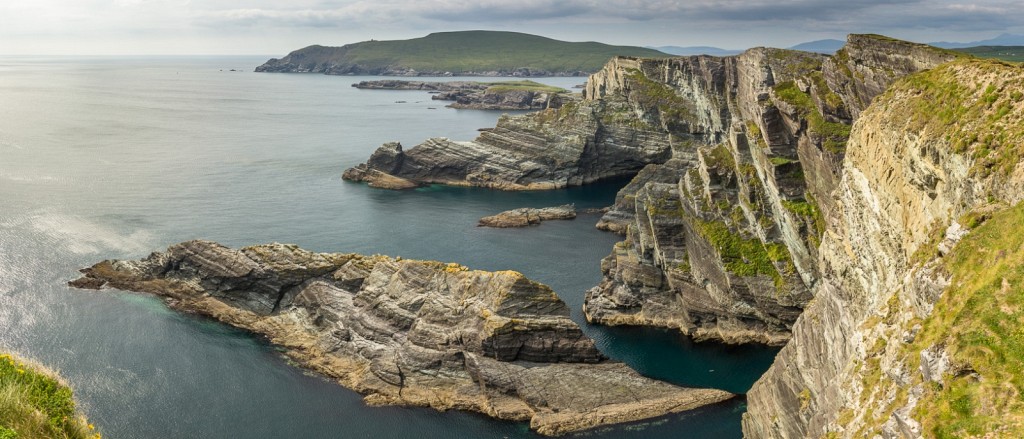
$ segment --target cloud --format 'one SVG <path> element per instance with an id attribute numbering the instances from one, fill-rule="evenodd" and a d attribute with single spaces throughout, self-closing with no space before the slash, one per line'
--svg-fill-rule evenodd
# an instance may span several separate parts
<path id="1" fill-rule="evenodd" d="M 953 26 L 974 28 L 988 20 L 1008 26 L 1024 24 L 1024 18 L 1014 13 L 1014 6 L 1004 2 L 952 3 L 934 0 L 871 0 L 849 1 L 821 0 L 522 0 L 381 0 L 375 1 L 357 0 L 353 1 L 305 1 L 300 8 L 288 9 L 269 7 L 205 9 L 194 14 L 198 21 L 208 25 L 229 25 L 246 26 L 269 25 L 285 27 L 342 27 L 357 24 L 417 27 L 430 23 L 469 24 L 519 24 L 535 22 L 576 22 L 611 23 L 632 21 L 675 22 L 685 26 L 708 27 L 728 23 L 781 23 L 798 28 L 819 29 L 838 25 L 853 31 L 858 27 L 876 27 L 880 24 L 918 28 Z M 119 0 L 127 2 L 143 2 L 147 0 Z"/>
<path id="2" fill-rule="evenodd" d="M 430 32 L 470 29 L 515 30 L 570 40 L 596 40 L 621 44 L 680 44 L 688 41 L 742 47 L 753 45 L 776 45 L 816 38 L 839 37 L 847 33 L 873 32 L 922 41 L 943 39 L 969 41 L 987 38 L 1003 32 L 1024 33 L 1024 14 L 1019 13 L 1019 0 L 512 0 L 273 0 L 37 0 L 0 2 L 0 53 L 93 44 L 94 51 L 104 52 L 123 43 L 147 49 L 144 38 L 163 41 L 194 41 L 193 46 L 179 50 L 254 50 L 275 51 L 302 44 L 361 41 L 370 37 L 388 39 L 422 36 Z"/>

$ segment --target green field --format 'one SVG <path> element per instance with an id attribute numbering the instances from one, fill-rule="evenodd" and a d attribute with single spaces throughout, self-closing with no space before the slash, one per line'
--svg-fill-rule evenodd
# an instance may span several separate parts
<path id="1" fill-rule="evenodd" d="M 1024 46 L 979 46 L 959 49 L 953 49 L 961 52 L 968 53 L 981 58 L 990 58 L 1013 62 L 1024 62 Z"/>
<path id="2" fill-rule="evenodd" d="M 341 47 L 312 46 L 295 51 L 282 61 L 300 64 L 314 62 L 318 64 L 357 65 L 365 69 L 394 66 L 424 71 L 450 72 L 456 74 L 464 72 L 512 71 L 523 68 L 559 73 L 572 72 L 596 72 L 611 58 L 619 55 L 645 57 L 669 57 L 670 55 L 651 49 L 629 46 L 615 46 L 594 42 L 566 42 L 523 33 L 488 31 L 437 32 L 417 39 L 386 41 L 369 41 L 351 44 Z"/>

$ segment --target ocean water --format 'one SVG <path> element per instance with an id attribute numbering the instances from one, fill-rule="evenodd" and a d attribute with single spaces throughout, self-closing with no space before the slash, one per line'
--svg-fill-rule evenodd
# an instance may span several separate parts
<path id="1" fill-rule="evenodd" d="M 17 351 L 58 369 L 70 382 L 89 417 L 109 438 L 517 438 L 534 437 L 525 424 L 493 420 L 477 414 L 402 407 L 366 407 L 356 393 L 288 364 L 278 350 L 254 336 L 209 320 L 168 311 L 158 298 L 112 290 L 96 292 L 69 289 L 66 284 L 80 268 L 107 258 L 139 258 L 183 240 L 205 238 L 236 246 L 276 241 L 294 243 L 311 250 L 374 253 L 457 262 L 479 269 L 513 269 L 552 286 L 573 309 L 573 316 L 611 357 L 627 362 L 643 374 L 675 383 L 744 392 L 769 365 L 776 349 L 692 343 L 672 331 L 587 326 L 580 312 L 584 291 L 600 281 L 599 263 L 619 237 L 595 229 L 596 214 L 515 231 L 475 228 L 477 218 L 510 208 L 575 203 L 580 208 L 608 206 L 622 180 L 560 191 L 516 193 L 464 188 L 434 187 L 405 192 L 377 190 L 340 180 L 342 170 L 363 161 L 380 143 L 397 140 L 409 147 L 431 136 L 472 139 L 478 127 L 492 127 L 500 112 L 449 109 L 418 91 L 366 91 L 349 87 L 360 77 L 251 73 L 264 57 L 80 58 L 0 57 L 0 349 Z M 581 433 L 581 437 L 660 437 L 739 438 L 742 399 L 675 416 Z M 555 78 L 543 81 L 569 88 L 582 78 Z"/>

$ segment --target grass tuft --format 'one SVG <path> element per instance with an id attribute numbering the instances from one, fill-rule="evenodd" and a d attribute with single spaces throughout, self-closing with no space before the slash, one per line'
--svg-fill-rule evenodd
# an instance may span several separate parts
<path id="1" fill-rule="evenodd" d="M 100 439 L 101 435 L 85 419 L 76 412 L 71 389 L 54 373 L 41 366 L 8 354 L 0 354 L 0 439 Z"/>

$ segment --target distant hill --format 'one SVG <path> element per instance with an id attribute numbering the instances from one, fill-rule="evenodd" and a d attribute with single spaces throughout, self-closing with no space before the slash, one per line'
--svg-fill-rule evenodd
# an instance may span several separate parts
<path id="1" fill-rule="evenodd" d="M 846 41 L 835 39 L 822 39 L 824 40 L 819 40 L 802 43 L 791 47 L 788 49 L 810 52 L 821 53 L 830 55 L 833 54 L 845 45 Z"/>
<path id="2" fill-rule="evenodd" d="M 346 75 L 450 76 L 581 76 L 598 71 L 613 56 L 666 57 L 671 55 L 652 49 L 630 46 L 615 46 L 594 42 L 567 42 L 523 33 L 491 31 L 436 32 L 417 39 L 386 41 L 367 41 L 338 47 L 312 46 L 297 50 L 280 59 L 272 59 L 256 68 L 256 72 L 307 72 Z"/>
<path id="3" fill-rule="evenodd" d="M 1014 62 L 1024 62 L 1024 46 L 982 46 L 963 48 L 957 48 L 952 50 L 968 53 L 981 58 L 991 58 Z"/>
<path id="4" fill-rule="evenodd" d="M 661 46 L 657 47 L 648 47 L 648 48 L 669 54 L 680 56 L 702 55 L 725 56 L 735 55 L 740 53 L 743 51 L 737 50 L 724 49 L 708 46 L 688 46 L 684 47 L 676 46 Z"/>
<path id="5" fill-rule="evenodd" d="M 937 42 L 929 43 L 930 45 L 943 48 L 953 48 L 957 49 L 962 48 L 969 48 L 981 46 L 1024 46 L 1024 35 L 1017 35 L 1005 33 L 991 39 L 966 43 L 954 42 Z"/>

